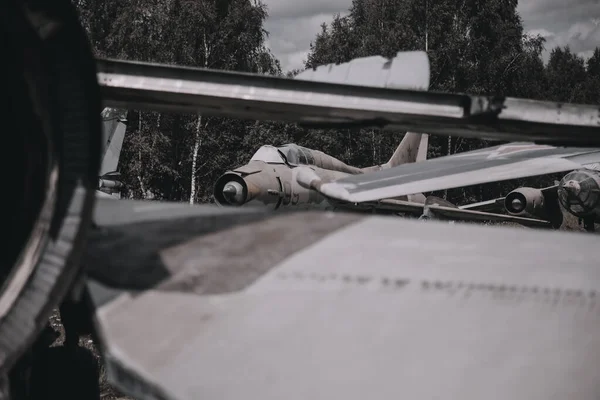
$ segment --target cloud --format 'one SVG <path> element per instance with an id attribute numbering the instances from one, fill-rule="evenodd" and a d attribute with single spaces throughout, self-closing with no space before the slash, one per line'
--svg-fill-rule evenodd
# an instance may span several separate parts
<path id="1" fill-rule="evenodd" d="M 541 28 L 542 29 L 532 29 L 527 32 L 529 35 L 534 36 L 541 36 L 547 39 L 551 39 L 555 37 L 555 34 L 545 29 Z"/>
<path id="2" fill-rule="evenodd" d="M 587 50 L 589 51 L 580 52 L 577 54 L 585 60 L 587 61 L 590 57 L 591 58 L 594 52 L 594 50 Z"/>
<path id="3" fill-rule="evenodd" d="M 543 55 L 545 62 L 549 57 L 550 51 L 557 46 L 569 46 L 572 51 L 587 58 L 596 47 L 600 47 L 600 3 L 596 0 L 572 0 L 568 1 L 562 0 L 520 0 L 518 10 L 522 18 L 525 29 L 531 34 L 539 34 L 546 38 L 545 51 Z"/>
<path id="4" fill-rule="evenodd" d="M 333 15 L 338 12 L 342 12 L 348 10 L 351 4 L 351 0 L 329 0 L 325 1 L 321 0 L 265 0 L 263 1 L 267 6 L 270 18 L 275 19 L 283 18 L 290 19 L 312 17 L 319 14 L 324 14 Z"/>
<path id="5" fill-rule="evenodd" d="M 560 31 L 568 29 L 568 27 L 577 22 L 590 20 L 592 18 L 600 16 L 600 5 L 597 0 L 520 0 L 517 9 L 522 18 L 527 29 L 546 28 L 552 31 Z"/>
<path id="6" fill-rule="evenodd" d="M 600 47 L 600 24 L 591 21 L 579 22 L 574 23 L 566 29 L 562 31 L 554 33 L 548 31 L 544 29 L 533 29 L 527 32 L 534 35 L 539 34 L 546 38 L 545 49 L 543 56 L 544 60 L 547 61 L 551 50 L 558 46 L 563 47 L 567 46 L 575 53 L 587 58 L 591 55 L 596 47 Z"/>
<path id="7" fill-rule="evenodd" d="M 344 14 L 343 10 L 332 13 L 316 13 L 313 15 L 302 17 L 290 17 L 270 18 L 266 21 L 265 28 L 269 33 L 269 36 L 267 45 L 280 61 L 285 72 L 296 68 L 303 68 L 305 58 L 308 53 L 310 44 L 315 38 L 320 29 L 321 24 L 331 22 L 335 13 L 340 13 Z"/>

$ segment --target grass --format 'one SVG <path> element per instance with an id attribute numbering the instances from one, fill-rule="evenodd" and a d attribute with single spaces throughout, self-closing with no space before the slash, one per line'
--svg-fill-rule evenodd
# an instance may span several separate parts
<path id="1" fill-rule="evenodd" d="M 101 394 L 101 400 L 134 400 L 121 394 L 108 383 L 107 380 L 106 371 L 98 350 L 90 337 L 86 335 L 80 338 L 79 345 L 91 352 L 98 363 L 100 370 L 100 379 L 99 383 Z M 58 337 L 51 347 L 60 346 L 63 344 L 65 337 L 64 329 L 60 319 L 60 315 L 58 309 L 55 309 L 53 313 L 50 317 L 50 326 L 59 334 Z"/>

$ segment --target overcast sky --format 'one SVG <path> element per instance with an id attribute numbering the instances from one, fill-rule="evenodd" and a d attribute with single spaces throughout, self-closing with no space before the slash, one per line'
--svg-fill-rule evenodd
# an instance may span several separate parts
<path id="1" fill-rule="evenodd" d="M 525 30 L 534 33 L 539 33 L 547 38 L 546 47 L 550 49 L 557 45 L 563 46 L 569 45 L 572 50 L 588 57 L 595 47 L 600 45 L 600 0 L 520 0 L 518 10 L 524 22 Z M 270 16 L 266 24 L 266 29 L 270 32 L 268 45 L 281 62 L 284 71 L 302 67 L 308 51 L 310 43 L 315 37 L 322 22 L 330 22 L 335 13 L 346 14 L 352 0 L 262 0 L 267 4 Z"/>

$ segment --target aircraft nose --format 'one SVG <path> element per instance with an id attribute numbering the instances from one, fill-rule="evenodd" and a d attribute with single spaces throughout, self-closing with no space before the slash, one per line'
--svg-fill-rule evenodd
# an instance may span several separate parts
<path id="1" fill-rule="evenodd" d="M 225 184 L 222 190 L 223 197 L 227 200 L 226 201 L 232 205 L 242 205 L 244 202 L 243 194 L 243 190 L 242 186 L 237 182 L 233 181 Z"/>

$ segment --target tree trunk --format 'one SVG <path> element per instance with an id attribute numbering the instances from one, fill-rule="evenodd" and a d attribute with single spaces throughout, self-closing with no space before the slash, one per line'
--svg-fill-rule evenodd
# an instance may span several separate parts
<path id="1" fill-rule="evenodd" d="M 447 151 L 447 155 L 451 155 L 452 153 L 452 137 L 450 136 L 448 136 L 447 144 L 448 148 Z M 446 200 L 447 200 L 448 189 L 447 191 L 447 188 L 444 192 L 443 199 Z"/>
<path id="2" fill-rule="evenodd" d="M 425 52 L 428 52 L 428 0 L 425 0 Z"/>
<path id="3" fill-rule="evenodd" d="M 138 152 L 139 170 L 138 169 L 137 179 L 140 186 L 140 188 L 142 199 L 146 199 L 146 191 L 141 173 L 142 170 L 143 172 L 143 167 L 142 163 L 143 163 L 141 148 Z M 140 111 L 138 115 L 138 132 L 140 135 L 142 134 L 141 129 L 142 131 L 142 112 Z"/>
<path id="4" fill-rule="evenodd" d="M 376 147 L 375 134 L 374 130 L 371 131 L 372 141 L 372 161 L 371 165 L 378 165 L 379 163 L 376 156 Z"/>
<path id="5" fill-rule="evenodd" d="M 195 134 L 194 146 L 192 156 L 192 161 L 191 182 L 189 203 L 194 205 L 196 194 L 196 171 L 198 152 L 200 147 L 201 141 L 202 115 L 199 115 L 197 121 L 196 129 Z M 207 68 L 209 64 L 208 60 L 210 53 L 210 49 L 209 49 L 206 35 L 206 31 L 203 31 L 204 68 Z"/>
<path id="6" fill-rule="evenodd" d="M 196 193 L 196 172 L 197 158 L 200 145 L 202 120 L 202 116 L 200 114 L 197 120 L 195 136 L 194 145 L 192 156 L 191 186 L 189 203 L 194 204 Z"/>

